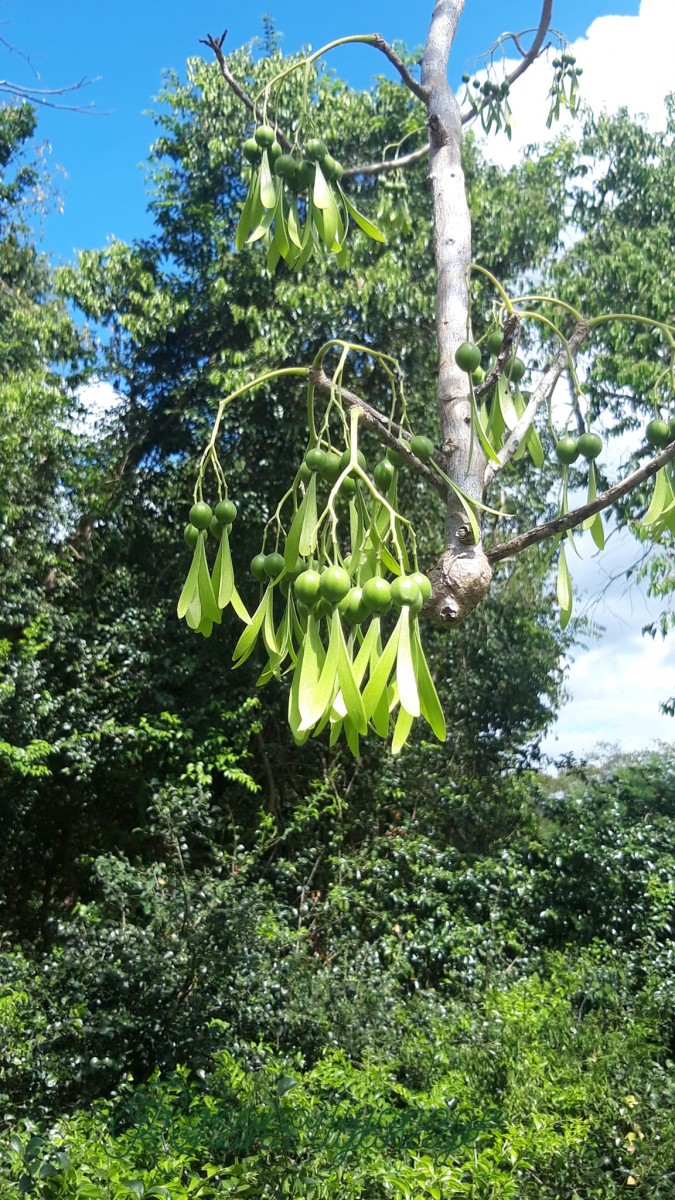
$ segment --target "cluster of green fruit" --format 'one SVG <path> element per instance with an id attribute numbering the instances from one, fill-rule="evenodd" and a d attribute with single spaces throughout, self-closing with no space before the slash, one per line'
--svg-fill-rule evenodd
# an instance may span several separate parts
<path id="1" fill-rule="evenodd" d="M 257 554 L 251 562 L 251 573 L 261 586 L 257 606 L 250 616 L 235 590 L 228 536 L 237 509 L 229 499 L 221 500 L 213 510 L 200 499 L 192 507 L 184 538 L 195 554 L 178 606 L 178 617 L 185 617 L 189 626 L 208 637 L 229 602 L 246 625 L 234 650 L 235 667 L 245 662 L 258 646 L 264 650 L 267 659 L 257 681 L 261 685 L 274 677 L 293 676 L 289 696 L 289 723 L 298 744 L 329 726 L 332 745 L 343 735 L 354 755 L 359 754 L 359 739 L 370 730 L 385 738 L 393 729 L 392 750 L 397 753 L 408 738 L 415 717 L 423 716 L 439 739 L 445 739 L 445 721 L 420 641 L 418 614 L 431 593 L 431 581 L 417 569 L 412 531 L 397 510 L 397 474 L 405 456 L 392 449 L 377 463 L 370 478 L 363 453 L 348 446 L 341 454 L 316 442 L 307 451 L 290 492 L 294 511 L 281 545 L 270 551 Z M 429 438 L 419 437 L 411 441 L 422 456 L 429 458 L 434 450 Z M 208 570 L 206 544 L 211 536 L 219 544 L 213 571 Z M 329 489 L 321 510 L 317 500 L 320 481 Z M 334 506 L 339 497 L 345 502 L 341 509 Z"/>
<path id="2" fill-rule="evenodd" d="M 220 624 L 223 610 L 230 604 L 243 620 L 251 619 L 236 589 L 229 542 L 229 533 L 237 513 L 236 505 L 228 498 L 223 498 L 215 505 L 215 511 L 203 500 L 195 501 L 190 510 L 189 521 L 184 532 L 185 543 L 193 552 L 192 564 L 178 602 L 177 613 L 179 619 L 185 619 L 189 627 L 207 637 L 211 634 L 214 623 Z M 205 544 L 210 536 L 218 545 L 213 570 L 209 570 Z"/>
<path id="3" fill-rule="evenodd" d="M 330 155 L 324 142 L 316 137 L 308 140 L 302 157 L 284 152 L 272 127 L 265 124 L 256 128 L 253 136 L 244 142 L 242 154 L 252 169 L 249 188 L 237 227 L 235 242 L 237 250 L 262 239 L 267 245 L 267 267 L 272 272 L 281 258 L 293 269 L 301 269 L 314 251 L 325 249 L 335 254 L 339 264 L 344 266 L 346 259 L 346 241 L 350 218 L 372 239 L 382 242 L 386 240 L 373 224 L 359 212 L 346 195 L 340 182 L 343 172 L 343 166 Z"/>
<path id="4" fill-rule="evenodd" d="M 489 357 L 486 370 L 481 366 L 482 353 L 480 345 L 467 341 L 461 344 L 454 355 L 458 366 L 469 375 L 471 382 L 471 408 L 473 429 L 487 458 L 498 463 L 498 451 L 516 426 L 526 407 L 528 396 L 521 391 L 520 384 L 527 371 L 525 363 L 517 356 L 510 357 L 490 393 L 478 403 L 473 389 L 481 384 L 494 366 L 503 346 L 503 335 L 498 329 L 492 329 L 487 336 L 485 342 Z M 516 461 L 527 452 L 535 466 L 542 467 L 544 459 L 544 451 L 535 426 L 531 424 L 514 457 Z"/>

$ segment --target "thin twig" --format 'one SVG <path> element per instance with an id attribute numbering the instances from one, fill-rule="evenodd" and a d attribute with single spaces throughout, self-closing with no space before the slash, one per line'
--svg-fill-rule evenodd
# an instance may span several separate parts
<path id="1" fill-rule="evenodd" d="M 615 503 L 652 476 L 659 470 L 675 459 L 675 441 L 670 446 L 622 481 L 599 495 L 592 501 L 570 512 L 531 529 L 522 534 L 487 551 L 488 560 L 493 563 L 519 552 L 550 537 L 579 525 L 587 518 L 594 515 Z"/>
<path id="2" fill-rule="evenodd" d="M 371 44 L 385 55 L 399 73 L 404 83 L 413 94 L 425 104 L 427 103 L 429 94 L 428 89 L 421 83 L 414 78 L 403 61 L 392 47 L 380 34 L 376 33 L 372 37 Z"/>
<path id="3" fill-rule="evenodd" d="M 207 46 L 212 50 L 217 61 L 223 79 L 238 98 L 251 113 L 258 124 L 262 123 L 262 113 L 249 94 L 238 82 L 229 69 L 222 48 L 227 34 L 227 30 L 219 37 L 215 37 L 209 33 L 205 39 L 199 39 L 200 43 Z M 286 152 L 292 152 L 292 144 L 275 124 L 275 129 L 277 140 Z"/>
<path id="4" fill-rule="evenodd" d="M 447 498 L 447 487 L 436 473 L 418 459 L 408 447 L 411 435 L 394 422 L 390 425 L 387 419 L 362 398 L 341 386 L 338 390 L 343 401 L 350 407 L 359 407 L 363 413 L 362 423 L 377 435 L 378 439 L 387 446 L 401 453 L 410 467 L 414 470 L 445 499 Z M 329 394 L 335 390 L 334 383 L 323 370 L 311 370 L 309 379 L 319 391 Z M 446 470 L 445 461 L 441 455 L 435 452 L 434 457 L 441 469 Z"/>
<path id="5" fill-rule="evenodd" d="M 511 35 L 519 51 L 523 56 L 523 60 L 506 78 L 509 87 L 526 71 L 539 56 L 545 37 L 550 25 L 552 14 L 553 0 L 543 0 L 541 16 L 534 39 L 529 51 L 525 52 L 520 45 L 517 35 Z M 375 175 L 415 163 L 426 157 L 430 150 L 430 142 L 411 154 L 396 160 L 385 160 L 347 169 L 344 173 L 345 176 L 353 176 L 361 174 Z M 482 104 L 477 107 L 466 110 L 461 117 L 462 126 L 479 116 L 484 104 Z M 419 96 L 426 104 L 426 98 L 416 91 Z"/>

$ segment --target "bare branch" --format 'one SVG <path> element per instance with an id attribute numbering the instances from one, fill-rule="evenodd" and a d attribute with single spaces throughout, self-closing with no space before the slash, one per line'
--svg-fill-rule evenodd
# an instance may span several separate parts
<path id="1" fill-rule="evenodd" d="M 415 151 L 391 159 L 364 165 L 346 168 L 343 173 L 343 177 L 354 177 L 360 175 L 375 175 L 409 166 L 427 157 L 429 152 L 429 142 L 426 145 Z"/>
<path id="2" fill-rule="evenodd" d="M 363 424 L 377 435 L 378 439 L 387 446 L 401 453 L 410 467 L 418 474 L 445 499 L 447 498 L 447 486 L 435 472 L 419 460 L 406 443 L 410 441 L 411 435 L 394 422 L 391 423 L 366 401 L 342 386 L 339 393 L 343 401 L 350 407 L 359 407 L 363 412 Z M 334 389 L 334 384 L 328 375 L 322 370 L 311 370 L 308 378 L 320 392 L 331 393 Z M 436 452 L 433 457 L 444 471 L 445 465 L 441 455 Z"/>
<path id="3" fill-rule="evenodd" d="M 499 463 L 489 462 L 486 467 L 485 476 L 485 486 L 489 484 L 497 473 L 512 459 L 518 450 L 533 420 L 539 405 L 551 392 L 569 361 L 569 357 L 574 355 L 589 333 L 589 325 L 582 321 L 577 324 L 567 345 L 562 347 L 553 363 L 534 390 L 522 415 L 498 455 Z"/>
<path id="4" fill-rule="evenodd" d="M 381 34 L 377 33 L 372 36 L 371 44 L 385 55 L 399 73 L 403 81 L 411 92 L 426 105 L 428 101 L 429 93 L 428 88 L 416 80 L 412 75 L 405 64 L 390 44 L 385 41 Z"/>
<path id="5" fill-rule="evenodd" d="M 210 48 L 213 52 L 217 61 L 223 79 L 238 98 L 251 113 L 258 124 L 262 122 L 262 113 L 249 94 L 238 82 L 229 69 L 222 48 L 228 31 L 226 29 L 220 37 L 215 37 L 209 33 L 205 39 L 199 39 L 200 43 Z M 292 144 L 279 129 L 275 125 L 276 138 L 286 152 L 292 151 Z"/>
<path id="6" fill-rule="evenodd" d="M 545 37 L 551 22 L 553 6 L 553 0 L 543 0 L 539 23 L 531 47 L 527 52 L 523 52 L 516 35 L 511 35 L 519 51 L 523 55 L 523 59 L 513 71 L 507 76 L 505 81 L 510 87 L 521 75 L 525 73 L 541 53 Z M 483 105 L 479 105 L 476 109 L 470 109 L 461 115 L 462 125 L 480 115 Z"/>
<path id="7" fill-rule="evenodd" d="M 592 501 L 550 521 L 535 527 L 487 551 L 488 558 L 492 563 L 518 553 L 532 545 L 579 525 L 585 520 L 615 503 L 652 476 L 659 470 L 675 459 L 675 441 L 663 451 L 625 479 L 599 495 Z"/>
<path id="8" fill-rule="evenodd" d="M 10 94 L 23 101 L 44 107 L 93 115 L 110 115 L 95 109 L 93 100 L 89 105 L 72 105 L 59 103 L 54 97 L 62 96 L 89 86 L 99 81 L 100 76 L 90 80 L 84 78 L 78 82 L 61 88 L 45 89 L 18 84 L 8 80 L 0 79 L 0 93 Z"/>

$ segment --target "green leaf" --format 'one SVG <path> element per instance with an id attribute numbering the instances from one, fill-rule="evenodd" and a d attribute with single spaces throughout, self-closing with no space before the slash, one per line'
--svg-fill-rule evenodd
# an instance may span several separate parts
<path id="1" fill-rule="evenodd" d="M 445 742 L 447 736 L 445 718 L 435 686 L 422 647 L 418 621 L 415 617 L 412 624 L 411 633 L 414 665 L 420 699 L 421 714 L 429 725 L 439 741 Z"/>
<path id="2" fill-rule="evenodd" d="M 251 623 L 251 617 L 238 592 L 235 585 L 233 583 L 231 598 L 231 605 L 237 616 L 247 625 Z"/>
<path id="3" fill-rule="evenodd" d="M 222 533 L 212 575 L 212 584 L 217 604 L 223 610 L 230 602 L 234 588 L 234 576 L 229 541 L 229 533 L 226 527 Z"/>
<path id="4" fill-rule="evenodd" d="M 589 475 L 588 482 L 587 503 L 591 503 L 597 497 L 597 484 L 595 467 L 595 463 L 592 459 L 589 464 Z M 594 522 L 596 513 L 586 519 L 582 525 L 582 530 L 590 530 Z"/>
<path id="5" fill-rule="evenodd" d="M 309 729 L 318 722 L 332 702 L 338 670 L 339 648 L 339 614 L 336 607 L 332 614 L 328 646 L 323 664 L 313 687 L 307 681 L 301 686 L 299 704 L 302 720 L 300 727 L 301 731 Z"/>
<path id="6" fill-rule="evenodd" d="M 339 183 L 338 188 L 346 209 L 349 214 L 362 231 L 366 233 L 370 238 L 378 242 L 386 243 L 386 239 L 373 223 L 360 213 L 347 197 Z"/>
<path id="7" fill-rule="evenodd" d="M 220 623 L 222 614 L 215 597 L 207 562 L 205 549 L 206 535 L 204 531 L 204 536 L 200 538 L 195 549 L 198 556 L 198 585 L 202 616 L 207 618 L 216 623 Z"/>
<path id="8" fill-rule="evenodd" d="M 198 551 L 201 543 L 203 551 L 203 542 L 206 536 L 206 531 L 200 532 L 198 541 L 194 551 L 190 568 L 177 605 L 177 615 L 179 619 L 185 617 L 188 611 L 192 606 L 195 596 L 198 596 L 199 554 Z"/>
<path id="9" fill-rule="evenodd" d="M 534 465 L 538 469 L 542 468 L 545 458 L 544 450 L 537 430 L 533 423 L 531 424 L 524 440 L 527 450 Z"/>
<path id="10" fill-rule="evenodd" d="M 601 513 L 596 513 L 590 526 L 590 531 L 594 542 L 598 549 L 603 550 L 605 545 L 605 539 L 604 528 Z"/>
<path id="11" fill-rule="evenodd" d="M 289 241 L 296 246 L 298 250 L 301 250 L 303 245 L 302 234 L 297 207 L 296 197 L 292 197 L 288 205 L 287 218 L 287 229 Z"/>
<path id="12" fill-rule="evenodd" d="M 235 248 L 240 251 L 244 246 L 252 229 L 259 223 L 264 211 L 260 199 L 260 182 L 259 171 L 254 171 L 248 192 L 237 227 L 235 238 Z"/>
<path id="13" fill-rule="evenodd" d="M 646 527 L 656 522 L 672 498 L 672 493 L 668 483 L 665 468 L 661 468 L 656 475 L 654 491 L 652 495 L 652 500 L 641 522 L 641 526 Z"/>
<path id="14" fill-rule="evenodd" d="M 335 202 L 330 185 L 326 179 L 318 161 L 315 166 L 315 171 L 312 195 L 313 202 L 316 207 L 322 210 L 328 210 Z"/>
<path id="15" fill-rule="evenodd" d="M 387 685 L 395 663 L 400 635 L 401 617 L 397 623 L 377 664 L 371 672 L 370 677 L 363 694 L 363 703 L 367 719 L 370 720 L 382 697 L 386 691 Z"/>
<path id="16" fill-rule="evenodd" d="M 305 495 L 303 499 L 304 511 L 299 541 L 299 553 L 304 557 L 313 553 L 317 545 L 317 529 L 318 525 L 317 504 L 317 475 L 313 471 L 308 482 Z"/>
<path id="17" fill-rule="evenodd" d="M 235 667 L 242 665 L 248 658 L 252 652 L 262 628 L 271 596 L 271 585 L 268 586 L 250 622 L 242 633 L 234 649 L 233 656 Z"/>
<path id="18" fill-rule="evenodd" d="M 399 620 L 400 632 L 397 654 L 396 671 L 396 680 L 401 707 L 412 717 L 418 717 L 421 712 L 410 634 L 410 606 L 403 606 Z"/>
<path id="19" fill-rule="evenodd" d="M 497 381 L 496 388 L 496 396 L 505 426 L 511 431 L 514 429 L 518 421 L 518 414 L 510 391 L 509 382 L 503 374 Z"/>
<path id="20" fill-rule="evenodd" d="M 399 754 L 409 735 L 413 724 L 413 718 L 402 705 L 397 717 L 392 740 L 391 751 L 394 756 Z"/>
<path id="21" fill-rule="evenodd" d="M 572 608 L 572 584 L 563 544 L 560 547 L 557 578 L 557 595 L 560 608 L 560 622 L 563 629 L 567 626 L 571 616 Z"/>
<path id="22" fill-rule="evenodd" d="M 482 449 L 487 458 L 492 462 L 499 463 L 499 458 L 488 438 L 484 429 L 476 403 L 473 385 L 470 380 L 471 414 L 473 429 L 477 436 Z"/>
<path id="23" fill-rule="evenodd" d="M 263 207 L 268 210 L 275 210 L 277 205 L 278 192 L 277 191 L 277 181 L 272 169 L 268 149 L 263 152 L 260 170 L 260 196 Z"/>
<path id="24" fill-rule="evenodd" d="M 338 659 L 338 680 L 348 717 L 358 733 L 365 735 L 367 731 L 367 721 L 364 706 L 354 674 L 353 667 L 348 651 L 340 621 L 338 609 L 335 609 L 334 619 L 338 633 L 339 654 Z"/>

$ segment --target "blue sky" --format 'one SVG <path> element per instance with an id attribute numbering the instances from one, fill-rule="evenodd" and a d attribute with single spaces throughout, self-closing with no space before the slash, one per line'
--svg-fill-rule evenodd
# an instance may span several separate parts
<path id="1" fill-rule="evenodd" d="M 216 0 L 124 0 L 103 4 L 93 0 L 0 0 L 0 36 L 29 57 L 42 87 L 56 87 L 98 77 L 100 81 L 80 93 L 80 100 L 110 115 L 90 116 L 44 110 L 41 114 L 39 135 L 51 145 L 50 170 L 58 167 L 57 184 L 64 212 L 54 212 L 44 224 L 44 248 L 58 261 L 72 259 L 75 249 L 103 246 L 111 235 L 126 240 L 149 233 L 141 166 L 154 135 L 151 119 L 143 115 L 160 88 L 163 69 L 173 68 L 182 74 L 186 58 L 202 52 L 198 40 L 209 32 L 219 34 L 228 27 L 227 47 L 233 48 L 262 33 L 262 13 L 271 13 L 288 52 L 310 43 L 314 49 L 341 34 L 379 31 L 389 40 L 401 40 L 413 48 L 425 40 L 432 3 L 406 0 L 345 0 L 339 5 L 317 5 L 295 0 L 263 0 L 235 5 Z M 538 16 L 539 0 L 511 0 L 510 4 L 487 0 L 468 0 L 453 54 L 452 77 L 456 82 L 471 59 L 483 52 L 506 26 L 517 31 L 531 26 Z M 571 40 L 582 34 L 592 19 L 605 13 L 635 14 L 639 0 L 559 0 L 554 6 L 554 22 Z M 368 87 L 372 75 L 385 69 L 381 56 L 366 47 L 341 48 L 330 56 L 333 67 L 356 87 Z M 27 62 L 0 47 L 0 75 L 26 84 L 37 82 Z"/>

